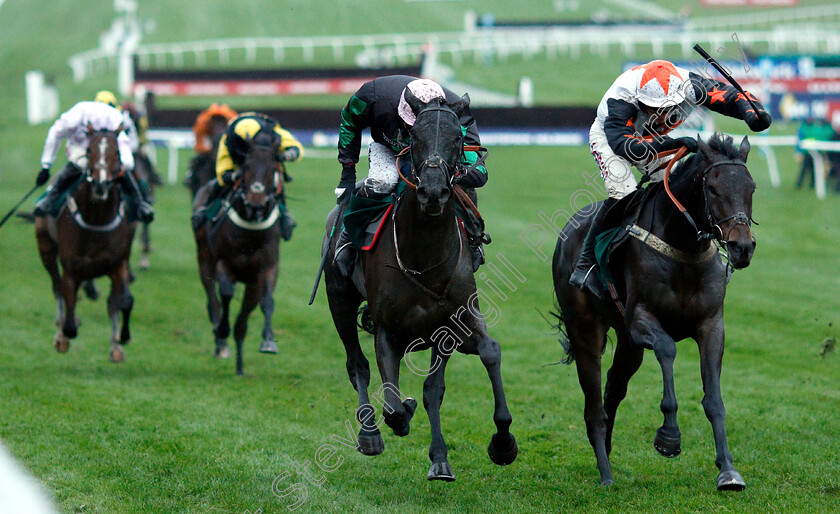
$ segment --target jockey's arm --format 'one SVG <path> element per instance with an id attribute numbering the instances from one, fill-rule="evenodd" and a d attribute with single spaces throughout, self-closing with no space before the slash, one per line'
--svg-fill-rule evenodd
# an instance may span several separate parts
<path id="1" fill-rule="evenodd" d="M 41 159 L 42 168 L 50 168 L 54 162 L 61 144 L 70 134 L 76 125 L 82 121 L 76 115 L 76 111 L 71 110 L 64 113 L 53 123 L 48 132 L 45 143 Z"/>
<path id="2" fill-rule="evenodd" d="M 220 140 L 219 147 L 216 159 L 216 175 L 218 183 L 223 186 L 227 185 L 223 178 L 227 172 L 233 173 L 236 168 L 227 145 L 227 134 L 224 134 Z"/>
<path id="3" fill-rule="evenodd" d="M 464 146 L 471 146 L 480 147 L 481 145 L 476 123 L 468 107 L 462 115 L 460 120 Z M 464 187 L 476 188 L 484 186 L 488 179 L 487 169 L 484 165 L 473 168 L 457 182 Z M 470 169 L 474 163 L 478 160 L 479 156 L 478 152 L 470 150 L 464 150 L 461 163 L 466 169 Z"/>
<path id="4" fill-rule="evenodd" d="M 368 110 L 369 103 L 363 99 L 371 96 L 372 92 L 366 90 L 373 87 L 369 82 L 360 88 L 351 98 L 341 112 L 341 121 L 339 129 L 338 160 L 343 166 L 341 181 L 355 181 L 355 165 L 359 160 L 363 130 L 370 126 L 366 114 Z"/>
<path id="5" fill-rule="evenodd" d="M 135 166 L 131 140 L 124 130 L 118 134 L 117 139 L 121 163 L 124 169 L 129 170 L 133 170 Z"/>
<path id="6" fill-rule="evenodd" d="M 657 153 L 677 148 L 684 144 L 678 140 L 662 135 L 654 137 L 642 137 L 636 134 L 636 128 L 634 124 L 638 109 L 631 103 L 616 99 L 607 100 L 608 112 L 604 122 L 604 131 L 609 145 L 615 154 L 633 163 L 645 163 L 654 158 Z"/>
<path id="7" fill-rule="evenodd" d="M 274 131 L 280 136 L 281 140 L 278 157 L 281 162 L 294 162 L 300 160 L 303 156 L 303 146 L 290 132 L 278 126 L 274 126 Z"/>
<path id="8" fill-rule="evenodd" d="M 747 96 L 756 104 L 760 112 L 756 114 L 746 96 L 733 87 L 719 81 L 691 72 L 689 75 L 689 79 L 694 87 L 695 95 L 698 105 L 702 105 L 712 111 L 734 118 L 747 121 L 751 129 L 758 131 L 762 131 L 769 127 L 772 120 L 764 107 L 749 91 L 745 91 Z M 765 123 L 758 122 L 754 119 L 761 114 L 767 118 Z"/>

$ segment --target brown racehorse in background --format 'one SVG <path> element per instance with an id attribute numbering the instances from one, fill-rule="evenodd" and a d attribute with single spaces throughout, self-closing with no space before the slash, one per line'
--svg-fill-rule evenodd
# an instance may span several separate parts
<path id="1" fill-rule="evenodd" d="M 122 127 L 115 131 L 96 131 L 89 125 L 88 167 L 83 172 L 80 184 L 69 196 L 57 217 L 48 216 L 36 218 L 36 234 L 41 260 L 51 279 L 53 292 L 57 302 L 57 332 L 54 339 L 55 350 L 63 353 L 68 351 L 70 339 L 77 337 L 79 323 L 75 315 L 78 289 L 82 282 L 106 275 L 111 278 L 111 290 L 108 300 L 108 313 L 112 328 L 110 340 L 110 360 L 115 363 L 124 361 L 122 346 L 130 341 L 129 320 L 134 301 L 129 288 L 129 257 L 136 224 L 126 220 L 126 207 L 121 190 L 114 185 L 114 180 L 125 171 L 120 164 L 117 136 Z M 122 312 L 122 326 L 118 324 Z"/>
<path id="2" fill-rule="evenodd" d="M 602 484 L 613 484 L 609 456 L 617 408 L 626 395 L 628 382 L 641 365 L 645 348 L 652 349 L 662 369 L 663 395 L 660 407 L 665 419 L 654 438 L 654 448 L 665 457 L 676 457 L 681 451 L 681 436 L 676 417 L 677 409 L 673 372 L 677 341 L 692 337 L 698 345 L 704 394 L 702 404 L 713 431 L 716 449 L 717 483 L 718 490 L 744 490 L 745 482 L 735 469 L 724 426 L 725 410 L 719 385 L 724 347 L 723 307 L 728 271 L 712 238 L 728 253 L 728 265 L 738 269 L 749 266 L 756 244 L 750 229 L 755 184 L 745 164 L 750 147 L 746 136 L 738 149 L 730 138 L 715 134 L 707 143 L 698 139 L 699 153 L 680 164 L 669 186 L 668 169 L 664 183 L 653 184 L 636 195 L 644 195 L 635 220 L 626 221 L 631 236 L 610 257 L 610 269 L 623 310 L 611 299 L 598 299 L 591 293 L 568 284 L 595 209 L 591 205 L 578 212 L 564 228 L 558 240 L 553 261 L 553 280 L 566 337 L 561 339 L 571 360 L 575 361 L 580 384 L 585 397 L 584 417 L 589 441 L 595 453 Z M 617 344 L 601 401 L 601 358 L 610 326 L 616 331 Z"/>
<path id="3" fill-rule="evenodd" d="M 282 170 L 276 158 L 280 140 L 268 145 L 261 145 L 247 139 L 249 146 L 245 160 L 239 167 L 240 178 L 233 188 L 232 197 L 226 198 L 218 219 L 204 223 L 195 232 L 200 277 L 207 296 L 207 306 L 215 337 L 215 356 L 227 357 L 229 352 L 226 340 L 230 333 L 229 310 L 236 282 L 245 283 L 245 291 L 234 329 L 234 337 L 237 346 L 236 371 L 238 375 L 243 375 L 243 361 L 242 348 L 247 329 L 247 319 L 258 303 L 264 315 L 261 353 L 278 353 L 271 324 L 274 307 L 273 295 L 279 267 L 279 244 L 281 231 L 282 185 Z M 194 201 L 194 211 L 204 204 L 213 185 L 210 181 L 199 190 Z M 215 292 L 218 284 L 221 302 Z"/>
<path id="4" fill-rule="evenodd" d="M 194 199 L 200 188 L 208 182 L 216 178 L 216 172 L 215 165 L 220 141 L 226 130 L 228 121 L 226 117 L 217 113 L 210 118 L 209 125 L 211 148 L 209 152 L 198 153 L 191 159 L 188 172 L 186 179 L 186 183 L 191 191 Z"/>
<path id="5" fill-rule="evenodd" d="M 151 162 L 144 152 L 141 150 L 134 153 L 135 166 L 133 171 L 135 179 L 140 187 L 142 193 L 149 204 L 154 204 L 154 187 L 160 184 L 160 179 L 155 171 Z M 150 265 L 149 259 L 149 255 L 151 251 L 150 232 L 150 223 L 143 222 L 141 227 L 140 236 L 141 248 L 142 252 L 137 266 L 142 270 L 148 269 Z"/>

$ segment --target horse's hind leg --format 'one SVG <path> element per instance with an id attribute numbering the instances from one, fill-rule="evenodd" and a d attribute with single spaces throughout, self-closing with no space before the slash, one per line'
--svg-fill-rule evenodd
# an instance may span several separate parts
<path id="1" fill-rule="evenodd" d="M 664 330 L 656 319 L 639 306 L 634 313 L 634 320 L 630 327 L 630 333 L 634 342 L 641 344 L 650 344 L 660 365 L 663 384 L 663 396 L 660 407 L 664 417 L 663 425 L 657 429 L 654 441 L 654 447 L 662 455 L 669 458 L 678 456 L 681 452 L 681 437 L 676 415 L 678 406 L 675 392 L 673 370 L 673 365 L 677 352 L 675 341 Z"/>
<path id="2" fill-rule="evenodd" d="M 704 395 L 702 402 L 706 415 L 712 426 L 716 449 L 716 464 L 720 471 L 717 481 L 717 490 L 732 490 L 739 491 L 745 488 L 746 484 L 740 474 L 735 470 L 732 457 L 729 450 L 725 428 L 725 411 L 720 388 L 720 377 L 724 345 L 724 329 L 722 317 L 720 316 L 709 321 L 699 330 L 697 339 L 700 352 L 701 375 L 703 383 Z"/>
<path id="3" fill-rule="evenodd" d="M 492 437 L 488 449 L 488 454 L 492 462 L 498 465 L 507 465 L 512 463 L 518 455 L 518 447 L 514 436 L 508 431 L 512 421 L 512 417 L 507 407 L 500 369 L 501 365 L 501 351 L 498 341 L 486 335 L 478 346 L 478 353 L 491 381 L 494 398 L 494 422 L 498 431 Z"/>
<path id="4" fill-rule="evenodd" d="M 134 300 L 129 288 L 129 272 L 127 262 L 123 262 L 119 268 L 111 274 L 111 292 L 108 299 L 108 310 L 112 328 L 109 357 L 111 362 L 118 363 L 123 362 L 125 358 L 121 345 L 126 344 L 130 341 L 130 333 L 129 322 Z M 120 328 L 120 313 L 122 313 L 122 324 Z"/>
<path id="5" fill-rule="evenodd" d="M 633 343 L 626 331 L 618 331 L 617 338 L 618 340 L 612 366 L 608 372 L 604 393 L 604 406 L 607 417 L 606 422 L 606 450 L 609 455 L 611 451 L 611 440 L 618 406 L 626 396 L 629 381 L 639 368 L 643 360 L 644 348 Z"/>
<path id="6" fill-rule="evenodd" d="M 278 350 L 272 327 L 272 318 L 275 304 L 274 303 L 273 292 L 275 288 L 277 275 L 277 266 L 267 272 L 264 280 L 260 282 L 259 289 L 262 293 L 259 304 L 264 317 L 264 324 L 262 334 L 262 342 L 259 351 L 263 353 L 277 354 Z"/>
<path id="7" fill-rule="evenodd" d="M 447 458 L 448 454 L 448 449 L 442 434 L 440 419 L 440 411 L 445 391 L 445 368 L 450 355 L 443 354 L 437 347 L 432 347 L 430 367 L 431 372 L 424 381 L 423 394 L 423 402 L 429 419 L 432 438 L 429 451 L 429 458 L 433 462 L 427 475 L 428 480 L 454 481 L 455 477 Z"/>
<path id="8" fill-rule="evenodd" d="M 234 328 L 234 338 L 236 342 L 236 374 L 241 376 L 244 373 L 243 368 L 243 346 L 245 337 L 247 333 L 247 327 L 248 317 L 260 301 L 260 288 L 256 284 L 248 283 L 245 288 L 241 308 L 236 320 Z"/>
<path id="9" fill-rule="evenodd" d="M 384 409 L 385 422 L 393 431 L 395 435 L 402 437 L 407 436 L 410 431 L 410 422 L 416 409 L 417 402 L 411 397 L 402 402 L 399 393 L 399 376 L 402 353 L 394 351 L 392 338 L 383 330 L 378 328 L 375 340 L 377 359 L 379 369 L 385 391 L 384 398 L 385 402 Z"/>

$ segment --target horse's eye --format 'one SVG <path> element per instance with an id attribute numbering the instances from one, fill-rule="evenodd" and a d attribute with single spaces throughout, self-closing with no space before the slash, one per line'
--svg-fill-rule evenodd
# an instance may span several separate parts
<path id="1" fill-rule="evenodd" d="M 708 187 L 708 191 L 711 195 L 716 196 L 718 196 L 718 192 L 714 185 L 709 185 Z"/>

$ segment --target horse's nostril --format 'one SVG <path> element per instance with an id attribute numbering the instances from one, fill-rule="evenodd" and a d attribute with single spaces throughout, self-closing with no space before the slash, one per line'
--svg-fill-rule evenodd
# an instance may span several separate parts
<path id="1" fill-rule="evenodd" d="M 440 202 L 445 204 L 448 200 L 450 195 L 450 190 L 448 189 L 443 189 L 440 194 Z"/>
<path id="2" fill-rule="evenodd" d="M 421 186 L 417 188 L 416 193 L 417 198 L 421 203 L 425 203 L 429 201 L 429 196 L 428 192 L 426 188 Z"/>

